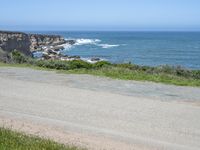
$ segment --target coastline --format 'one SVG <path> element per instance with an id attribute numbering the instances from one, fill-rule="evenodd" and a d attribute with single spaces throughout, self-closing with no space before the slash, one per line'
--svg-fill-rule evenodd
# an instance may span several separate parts
<path id="1" fill-rule="evenodd" d="M 31 56 L 36 59 L 41 60 L 59 60 L 63 61 L 82 60 L 91 63 L 95 63 L 101 61 L 102 61 L 102 59 L 94 57 L 94 58 L 87 59 L 83 59 L 79 56 L 70 56 L 62 53 L 62 50 L 66 49 L 66 47 L 72 47 L 73 45 L 82 44 L 85 42 L 80 39 L 78 42 L 78 40 L 70 39 L 66 39 L 63 37 L 59 35 L 47 34 L 29 34 L 22 32 L 2 31 L 0 31 L 0 57 L 1 55 L 1 51 L 2 51 L 6 54 L 7 54 L 15 50 L 16 50 L 28 56 Z"/>
<path id="2" fill-rule="evenodd" d="M 127 63 L 117 64 L 106 61 L 97 57 L 95 57 L 88 59 L 84 59 L 79 56 L 66 55 L 61 52 L 65 45 L 72 47 L 75 45 L 90 44 L 95 45 L 99 45 L 100 40 L 97 39 L 93 40 L 84 40 L 79 39 L 79 41 L 75 40 L 67 40 L 63 38 L 65 37 L 55 35 L 31 34 L 27 34 L 19 32 L 8 32 L 0 31 L 0 61 L 8 64 L 18 66 L 22 65 L 42 68 L 45 69 L 55 69 L 62 72 L 80 74 L 88 74 L 108 77 L 116 79 L 129 80 L 145 81 L 158 82 L 168 84 L 172 84 L 182 86 L 200 86 L 200 70 L 186 69 L 180 66 L 172 66 L 166 65 L 153 67 L 133 64 L 131 62 Z M 42 55 L 37 58 L 31 58 L 28 54 L 32 53 L 33 54 L 38 52 Z M 1 64 L 2 66 L 5 64 Z"/>
<path id="3" fill-rule="evenodd" d="M 55 32 L 48 31 L 40 33 L 56 34 L 60 34 L 67 39 L 81 40 L 81 39 L 85 41 L 65 50 L 65 54 L 73 56 L 76 55 L 81 56 L 81 58 L 91 58 L 93 57 L 102 58 L 112 63 L 126 63 L 130 62 L 134 64 L 145 66 L 155 66 L 164 65 L 177 66 L 179 65 L 191 69 L 198 69 L 200 68 L 198 59 L 200 59 L 199 48 L 200 33 L 190 32 L 116 32 L 118 31 L 109 32 L 93 31 L 95 32 L 85 31 L 76 32 L 78 31 L 71 32 L 69 31 L 63 31 Z M 118 45 L 118 47 L 103 48 L 98 44 Z"/>
<path id="4" fill-rule="evenodd" d="M 68 46 L 63 49 L 64 45 L 60 45 L 50 48 L 50 46 L 44 46 L 45 50 L 40 51 L 40 56 L 41 58 L 44 51 L 44 59 L 62 59 L 59 57 L 63 57 L 62 60 L 76 60 L 81 59 L 88 62 L 94 62 L 90 59 L 95 59 L 99 61 L 108 61 L 112 63 L 129 63 L 136 64 L 142 66 L 150 66 L 154 67 L 162 65 L 177 66 L 181 66 L 185 68 L 196 70 L 200 68 L 198 60 L 199 60 L 199 47 L 200 33 L 190 32 L 136 32 L 102 32 L 98 31 L 92 32 L 82 32 L 84 31 L 76 32 L 63 31 L 55 32 L 57 31 L 31 32 L 30 30 L 29 34 L 46 37 L 51 36 L 56 36 L 60 37 L 64 40 L 69 42 Z M 46 38 L 47 44 L 52 40 L 47 38 Z M 42 44 L 41 42 L 37 43 L 38 45 Z M 11 50 L 18 49 L 16 48 L 12 48 Z M 40 41 L 40 37 L 36 40 Z M 33 39 L 33 46 L 34 44 L 34 37 Z M 58 50 L 58 48 L 62 49 L 64 50 Z"/>

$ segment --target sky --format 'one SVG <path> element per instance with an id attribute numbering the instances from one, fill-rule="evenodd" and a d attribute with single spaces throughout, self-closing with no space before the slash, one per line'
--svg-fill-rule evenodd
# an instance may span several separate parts
<path id="1" fill-rule="evenodd" d="M 103 30 L 108 31 L 114 30 L 125 31 L 152 31 L 156 30 L 169 31 L 173 30 L 178 31 L 200 31 L 200 0 L 0 0 L 1 9 L 0 10 L 0 30 L 70 30 L 80 31 L 83 30 L 90 30 L 99 31 Z"/>

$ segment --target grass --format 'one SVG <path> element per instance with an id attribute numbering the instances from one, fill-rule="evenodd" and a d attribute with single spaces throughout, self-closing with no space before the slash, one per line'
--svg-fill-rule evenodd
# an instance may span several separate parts
<path id="1" fill-rule="evenodd" d="M 115 79 L 127 80 L 148 81 L 159 83 L 169 84 L 181 86 L 200 86 L 200 70 L 191 70 L 183 68 L 179 66 L 166 66 L 168 65 L 155 67 L 145 66 L 141 66 L 133 64 L 112 64 L 105 61 L 92 64 L 79 60 L 70 61 L 50 60 L 38 60 L 27 57 L 14 50 L 9 57 L 9 62 L 5 63 L 0 63 L 0 66 L 25 67 L 42 70 L 52 70 L 56 71 L 60 73 L 77 74 L 87 74 L 99 76 L 108 77 Z"/>
<path id="2" fill-rule="evenodd" d="M 113 67 L 115 68 L 104 68 L 97 70 L 88 70 L 84 69 L 74 70 L 69 70 L 68 73 L 77 74 L 87 74 L 100 76 L 105 77 L 109 77 L 115 79 L 128 80 L 145 81 L 149 81 L 159 83 L 169 84 L 181 86 L 200 86 L 200 80 L 192 79 L 188 79 L 183 77 L 173 76 L 175 75 L 160 74 L 154 75 L 156 74 L 150 74 L 142 72 L 134 71 L 127 70 L 122 68 L 117 68 Z"/>
<path id="3" fill-rule="evenodd" d="M 50 140 L 44 139 L 37 137 L 23 134 L 18 132 L 12 131 L 8 129 L 2 128 L 0 126 L 0 149 L 3 150 L 78 150 L 78 148 L 74 147 L 66 146 L 62 144 L 60 144 Z"/>

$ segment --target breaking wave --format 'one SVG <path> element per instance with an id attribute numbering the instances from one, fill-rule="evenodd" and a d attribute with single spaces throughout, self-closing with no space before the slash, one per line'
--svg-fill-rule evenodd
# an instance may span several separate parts
<path id="1" fill-rule="evenodd" d="M 102 44 L 100 39 L 85 39 L 81 38 L 83 39 L 76 39 L 76 41 L 75 45 L 95 45 L 105 49 L 112 48 L 120 46 L 121 45 L 113 44 Z"/>
<path id="2" fill-rule="evenodd" d="M 100 46 L 105 49 L 110 48 L 118 47 L 120 45 L 116 45 L 106 44 L 98 44 L 98 46 Z"/>
<path id="3" fill-rule="evenodd" d="M 72 48 L 72 45 L 70 44 L 62 44 L 64 45 L 60 45 L 64 47 L 64 49 L 68 49 Z"/>
<path id="4" fill-rule="evenodd" d="M 72 48 L 74 47 L 72 46 L 77 46 L 90 45 L 94 45 L 98 47 L 100 47 L 104 49 L 115 48 L 113 47 L 117 47 L 121 46 L 117 44 L 112 44 L 100 43 L 103 42 L 99 39 L 93 39 L 81 38 L 75 39 L 72 38 L 68 39 L 65 40 L 75 40 L 75 44 L 73 45 L 67 44 L 61 45 L 64 46 L 65 49 L 68 50 Z"/>
<path id="5" fill-rule="evenodd" d="M 98 39 L 76 39 L 76 41 L 75 45 L 87 45 L 92 44 L 90 45 L 95 45 L 100 42 L 102 41 Z"/>

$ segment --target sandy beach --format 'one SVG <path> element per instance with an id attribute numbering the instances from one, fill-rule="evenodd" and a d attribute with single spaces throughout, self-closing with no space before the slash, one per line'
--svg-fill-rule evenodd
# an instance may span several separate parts
<path id="1" fill-rule="evenodd" d="M 126 81 L 116 80 L 86 75 L 76 75 L 60 74 L 48 71 L 42 71 L 24 68 L 0 67 L 0 126 L 10 127 L 16 130 L 52 139 L 65 144 L 71 144 L 92 150 L 163 150 L 200 150 L 200 88 L 192 87 L 184 87 L 159 84 L 148 82 Z"/>

